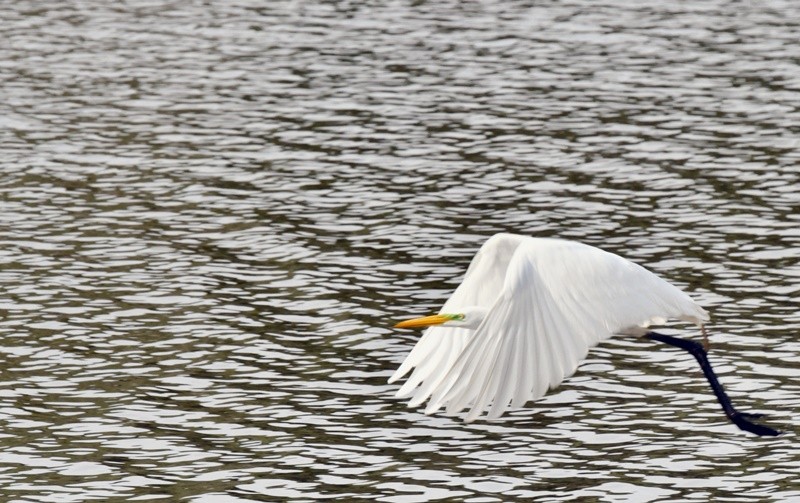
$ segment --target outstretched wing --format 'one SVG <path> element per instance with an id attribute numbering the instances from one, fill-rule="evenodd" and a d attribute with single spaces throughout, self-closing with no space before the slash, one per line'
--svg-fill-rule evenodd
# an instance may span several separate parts
<path id="1" fill-rule="evenodd" d="M 566 377 L 572 375 L 590 347 L 614 334 L 665 322 L 669 318 L 681 319 L 699 324 L 708 319 L 708 314 L 680 290 L 643 268 L 618 256 L 587 245 L 567 241 L 528 238 L 517 246 L 507 268 L 502 289 L 484 321 L 434 389 L 426 414 L 445 406 L 449 414 L 472 407 L 465 421 L 472 421 L 488 408 L 490 417 L 498 417 L 511 405 L 515 407 L 542 396 Z"/>
<path id="2" fill-rule="evenodd" d="M 409 405 L 416 406 L 423 402 L 440 383 L 475 331 L 461 328 L 436 327 L 427 329 L 405 360 L 388 381 L 392 383 L 407 374 L 411 368 L 416 368 L 405 384 L 401 387 L 396 396 L 401 397 L 414 395 Z M 495 235 L 484 243 L 471 262 L 462 282 L 443 306 L 440 312 L 455 312 L 459 307 L 470 306 L 491 306 L 496 300 L 502 290 L 508 265 L 517 248 L 526 238 L 522 236 L 504 233 Z"/>

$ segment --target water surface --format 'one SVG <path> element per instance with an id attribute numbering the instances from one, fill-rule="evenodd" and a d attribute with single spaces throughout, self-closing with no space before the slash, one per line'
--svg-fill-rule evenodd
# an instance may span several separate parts
<path id="1" fill-rule="evenodd" d="M 800 11 L 793 2 L 527 2 L 233 2 L 16 2 L 0 7 L 0 152 L 0 420 L 0 496 L 19 502 L 147 501 L 230 502 L 331 499 L 406 502 L 442 499 L 472 501 L 790 501 L 800 498 L 796 411 L 800 405 L 800 266 L 800 135 Z M 386 381 L 419 336 L 390 329 L 395 319 L 435 311 L 453 290 L 482 240 L 499 231 L 582 240 L 635 260 L 685 289 L 712 313 L 712 363 L 740 409 L 770 412 L 770 423 L 788 432 L 777 439 L 755 438 L 726 422 L 689 354 L 630 338 L 611 340 L 594 349 L 576 375 L 546 397 L 497 421 L 471 423 L 406 407 Z"/>

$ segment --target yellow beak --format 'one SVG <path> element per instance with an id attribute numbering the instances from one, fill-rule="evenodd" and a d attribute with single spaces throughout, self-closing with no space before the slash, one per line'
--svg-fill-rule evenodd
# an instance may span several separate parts
<path id="1" fill-rule="evenodd" d="M 453 319 L 454 318 L 439 314 L 430 316 L 418 318 L 402 321 L 396 324 L 394 328 L 413 328 L 426 327 L 428 326 L 442 324 Z"/>

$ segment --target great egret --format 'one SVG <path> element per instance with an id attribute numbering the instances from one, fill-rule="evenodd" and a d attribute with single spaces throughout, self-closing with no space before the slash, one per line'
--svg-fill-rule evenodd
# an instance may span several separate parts
<path id="1" fill-rule="evenodd" d="M 397 323 L 398 328 L 429 327 L 388 382 L 393 382 L 414 371 L 397 393 L 398 397 L 412 397 L 408 406 L 417 406 L 430 398 L 425 413 L 431 414 L 443 407 L 451 414 L 470 408 L 465 421 L 473 421 L 488 409 L 488 418 L 498 418 L 508 409 L 539 398 L 573 374 L 592 346 L 616 334 L 639 335 L 689 351 L 698 361 L 727 417 L 742 429 L 761 435 L 779 435 L 778 431 L 749 421 L 760 416 L 736 411 L 718 381 L 707 359 L 707 341 L 704 326 L 709 314 L 682 291 L 642 267 L 619 256 L 585 244 L 558 239 L 538 238 L 502 233 L 488 239 L 472 260 L 463 281 L 443 306 L 440 314 Z M 648 326 L 666 323 L 667 318 L 695 323 L 703 332 L 705 345 L 649 331 Z"/>

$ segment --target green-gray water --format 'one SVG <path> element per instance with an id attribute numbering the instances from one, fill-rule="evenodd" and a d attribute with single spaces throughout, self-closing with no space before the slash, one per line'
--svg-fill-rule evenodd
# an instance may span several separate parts
<path id="1" fill-rule="evenodd" d="M 0 500 L 17 502 L 174 501 L 201 503 L 331 499 L 402 502 L 442 499 L 472 501 L 798 501 L 800 450 L 796 441 L 800 400 L 800 148 L 800 10 L 794 2 L 474 1 L 307 2 L 303 1 L 118 2 L 7 1 L 0 9 L 0 403 Z M 496 421 L 471 423 L 406 407 L 386 382 L 419 335 L 390 329 L 395 319 L 433 312 L 453 290 L 482 240 L 499 231 L 582 240 L 633 259 L 688 291 L 712 313 L 712 362 L 738 408 L 770 413 L 769 424 L 788 432 L 778 439 L 756 438 L 727 423 L 691 356 L 676 349 L 641 340 L 616 339 L 595 348 L 575 376 L 541 400 Z"/>

